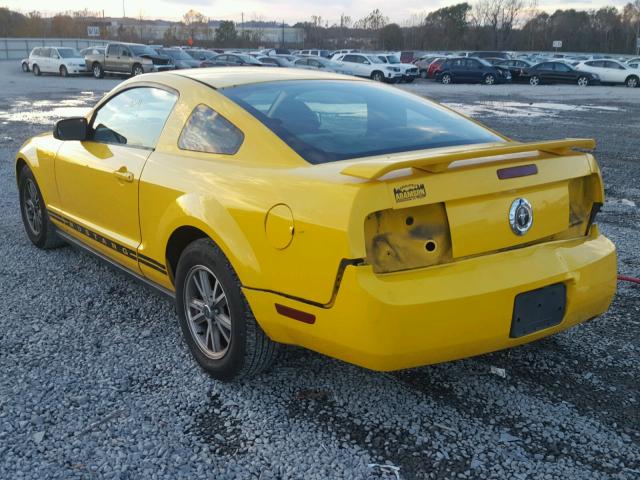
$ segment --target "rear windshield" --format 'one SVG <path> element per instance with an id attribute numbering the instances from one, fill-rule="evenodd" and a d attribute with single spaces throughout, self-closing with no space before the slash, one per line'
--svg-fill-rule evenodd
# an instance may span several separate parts
<path id="1" fill-rule="evenodd" d="M 283 81 L 245 85 L 220 89 L 222 93 L 247 110 L 277 135 L 309 163 L 318 164 L 353 158 L 450 146 L 503 141 L 500 137 L 473 122 L 427 100 L 392 87 L 367 82 L 332 80 L 308 80 L 304 81 Z"/>

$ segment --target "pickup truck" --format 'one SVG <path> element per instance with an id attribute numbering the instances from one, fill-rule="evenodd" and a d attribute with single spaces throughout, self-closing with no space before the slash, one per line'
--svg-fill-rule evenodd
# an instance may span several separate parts
<path id="1" fill-rule="evenodd" d="M 92 73 L 95 78 L 101 78 L 106 74 L 114 74 L 135 76 L 145 73 L 170 70 L 175 69 L 175 65 L 170 57 L 158 54 L 155 50 L 143 44 L 125 43 L 120 42 L 116 43 L 109 43 L 106 47 L 104 54 L 96 53 L 89 54 L 85 56 L 85 60 L 87 68 Z"/>

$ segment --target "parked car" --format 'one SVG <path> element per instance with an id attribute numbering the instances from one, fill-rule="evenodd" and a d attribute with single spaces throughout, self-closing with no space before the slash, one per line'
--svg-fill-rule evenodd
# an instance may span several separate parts
<path id="1" fill-rule="evenodd" d="M 429 78 L 431 79 L 436 78 L 436 76 L 442 69 L 443 63 L 448 59 L 444 57 L 443 57 L 435 59 L 431 62 L 427 70 L 427 77 L 425 78 Z"/>
<path id="2" fill-rule="evenodd" d="M 331 53 L 327 50 L 317 49 L 308 49 L 306 50 L 301 50 L 297 52 L 297 55 L 306 56 L 320 56 L 325 58 L 329 58 Z"/>
<path id="3" fill-rule="evenodd" d="M 137 76 L 120 84 L 84 116 L 59 120 L 51 133 L 38 134 L 22 145 L 15 160 L 19 205 L 26 236 L 36 248 L 52 248 L 65 241 L 83 248 L 173 298 L 186 344 L 197 362 L 210 376 L 227 381 L 260 373 L 273 362 L 280 342 L 301 346 L 370 369 L 387 371 L 452 360 L 521 345 L 567 329 L 606 312 L 616 292 L 616 248 L 593 223 L 604 200 L 603 181 L 588 138 L 529 142 L 512 141 L 427 99 L 384 85 L 330 74 L 292 69 L 275 73 L 236 69 L 183 70 L 151 79 Z M 112 317 L 91 318 L 76 310 L 78 321 L 100 323 L 107 331 Z M 114 362 L 110 355 L 97 355 L 99 361 Z M 53 251 L 45 265 L 56 263 Z M 464 168 L 447 168 L 461 160 Z M 57 269 L 70 268 L 66 260 Z"/>
<path id="4" fill-rule="evenodd" d="M 529 78 L 524 74 L 527 69 L 532 67 L 533 65 L 530 61 L 522 59 L 513 59 L 509 60 L 502 60 L 494 65 L 506 68 L 510 71 L 513 82 L 528 82 Z"/>
<path id="5" fill-rule="evenodd" d="M 377 57 L 387 64 L 395 66 L 401 68 L 402 77 L 402 81 L 409 83 L 413 82 L 418 76 L 418 68 L 411 63 L 401 63 L 399 57 L 393 54 L 378 54 Z"/>
<path id="6" fill-rule="evenodd" d="M 184 50 L 176 48 L 160 48 L 155 50 L 160 54 L 165 56 L 170 57 L 176 69 L 181 69 L 196 68 L 201 66 L 202 61 L 194 59 L 194 58 L 187 54 Z"/>
<path id="7" fill-rule="evenodd" d="M 467 57 L 483 58 L 482 59 L 494 58 L 509 59 L 510 55 L 506 52 L 498 51 L 473 51 L 467 53 Z"/>
<path id="8" fill-rule="evenodd" d="M 263 64 L 255 58 L 247 54 L 231 54 L 225 53 L 216 55 L 204 61 L 202 65 L 206 67 L 223 66 L 263 66 Z"/>
<path id="9" fill-rule="evenodd" d="M 506 83 L 511 81 L 511 72 L 506 68 L 494 66 L 484 60 L 479 58 L 463 57 L 458 58 L 451 58 L 444 61 L 441 69 L 436 75 L 436 80 L 444 84 L 459 83 L 482 83 L 487 85 L 491 85 L 501 83 Z"/>
<path id="10" fill-rule="evenodd" d="M 342 49 L 331 52 L 329 59 L 334 59 L 336 58 L 340 55 L 342 55 L 350 53 L 356 53 L 360 51 L 356 49 Z"/>
<path id="11" fill-rule="evenodd" d="M 406 63 L 412 63 L 418 58 L 427 54 L 427 52 L 421 51 L 401 51 L 399 57 L 401 62 Z"/>
<path id="12" fill-rule="evenodd" d="M 398 67 L 392 65 L 386 64 L 374 54 L 351 53 L 339 56 L 334 60 L 348 65 L 346 68 L 353 72 L 353 75 L 372 79 L 377 81 L 393 83 L 399 82 L 403 76 L 402 70 Z"/>
<path id="13" fill-rule="evenodd" d="M 104 54 L 90 54 L 85 56 L 86 67 L 92 72 L 95 78 L 101 78 L 106 74 L 129 75 L 135 76 L 145 73 L 172 70 L 176 67 L 170 57 L 159 54 L 154 50 L 148 46 L 140 44 L 128 43 L 109 43 L 106 47 Z"/>
<path id="14" fill-rule="evenodd" d="M 270 66 L 286 68 L 288 67 L 292 67 L 292 62 L 281 56 L 275 55 L 269 56 L 261 55 L 254 58 L 264 65 Z"/>
<path id="15" fill-rule="evenodd" d="M 28 57 L 21 60 L 21 70 L 26 73 L 30 72 L 30 70 L 29 57 Z"/>
<path id="16" fill-rule="evenodd" d="M 65 77 L 69 75 L 75 75 L 87 72 L 84 58 L 76 49 L 67 47 L 39 47 L 32 50 L 29 59 L 29 64 L 34 75 L 38 76 L 42 73 L 55 73 Z"/>
<path id="17" fill-rule="evenodd" d="M 639 86 L 640 80 L 637 70 L 633 69 L 628 65 L 615 60 L 588 60 L 575 66 L 576 70 L 584 72 L 589 72 L 597 75 L 601 83 L 620 84 L 624 84 L 628 87 L 634 88 Z"/>
<path id="18" fill-rule="evenodd" d="M 523 74 L 529 81 L 530 85 L 536 86 L 545 83 L 569 83 L 576 84 L 580 86 L 585 86 L 592 85 L 600 81 L 598 75 L 590 72 L 585 72 L 577 70 L 571 66 L 563 62 L 557 61 L 543 62 L 526 69 Z"/>
<path id="19" fill-rule="evenodd" d="M 349 67 L 351 66 L 347 63 L 330 60 L 322 57 L 316 57 L 309 56 L 305 57 L 301 57 L 295 60 L 292 64 L 293 67 L 305 69 L 339 73 L 347 75 L 354 75 L 354 71 Z"/>
<path id="20" fill-rule="evenodd" d="M 419 72 L 419 76 L 424 79 L 428 78 L 428 69 L 432 62 L 441 57 L 440 56 L 426 55 L 414 60 L 414 65 L 418 68 Z"/>
<path id="21" fill-rule="evenodd" d="M 207 50 L 201 49 L 186 49 L 183 51 L 193 59 L 201 62 L 208 61 L 220 54 L 214 51 Z"/>
<path id="22" fill-rule="evenodd" d="M 640 64 L 640 57 L 636 57 L 631 59 L 626 60 L 626 63 L 630 64 L 633 63 Z"/>

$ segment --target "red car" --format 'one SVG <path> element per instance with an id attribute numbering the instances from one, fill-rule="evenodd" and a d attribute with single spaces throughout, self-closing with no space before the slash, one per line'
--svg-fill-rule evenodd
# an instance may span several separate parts
<path id="1" fill-rule="evenodd" d="M 442 71 L 442 65 L 445 59 L 446 58 L 440 58 L 431 62 L 427 71 L 427 78 L 435 78 L 438 72 Z"/>

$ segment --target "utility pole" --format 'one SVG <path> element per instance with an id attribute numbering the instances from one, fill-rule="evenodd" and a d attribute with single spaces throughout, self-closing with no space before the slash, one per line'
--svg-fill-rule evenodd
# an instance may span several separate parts
<path id="1" fill-rule="evenodd" d="M 125 0 L 122 0 L 123 17 L 123 21 L 126 16 L 125 11 Z"/>
<path id="2" fill-rule="evenodd" d="M 285 48 L 285 23 L 283 19 L 282 24 L 282 37 L 281 48 Z"/>

